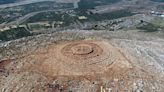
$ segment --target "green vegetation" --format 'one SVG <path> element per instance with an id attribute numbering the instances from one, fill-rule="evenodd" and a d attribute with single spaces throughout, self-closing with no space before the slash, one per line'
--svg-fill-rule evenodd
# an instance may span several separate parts
<path id="1" fill-rule="evenodd" d="M 57 22 L 58 21 L 64 22 L 63 26 L 67 26 L 74 22 L 75 20 L 76 19 L 70 16 L 68 16 L 70 15 L 65 13 L 63 14 L 64 13 L 52 12 L 53 11 L 49 12 L 40 13 L 30 18 L 25 22 L 28 23 L 32 23 L 46 21 L 52 22 L 55 21 Z"/>
<path id="2" fill-rule="evenodd" d="M 23 9 L 20 11 L 22 14 L 23 15 L 27 14 L 31 12 L 33 12 L 47 10 L 60 9 L 65 8 L 69 8 L 73 7 L 73 4 L 60 4 L 60 5 L 53 1 L 43 1 L 45 2 L 41 2 L 29 4 L 20 6 L 19 7 Z"/>
<path id="3" fill-rule="evenodd" d="M 96 7 L 94 6 L 103 5 L 115 3 L 120 1 L 122 0 L 80 0 L 79 4 L 78 2 L 79 8 L 80 9 L 90 9 Z"/>
<path id="4" fill-rule="evenodd" d="M 3 41 L 7 41 L 16 39 L 29 36 L 32 34 L 23 27 L 18 27 L 20 28 L 16 28 L 8 30 L 1 32 L 0 33 L 0 40 Z"/>
<path id="5" fill-rule="evenodd" d="M 13 3 L 19 0 L 0 0 L 0 4 L 4 4 Z"/>
<path id="6" fill-rule="evenodd" d="M 160 27 L 160 28 L 164 28 L 164 22 L 163 18 L 158 17 L 156 18 L 155 19 L 151 21 L 151 23 Z"/>
<path id="7" fill-rule="evenodd" d="M 158 17 L 154 19 L 149 23 L 146 22 L 146 24 L 143 20 L 141 23 L 141 25 L 137 26 L 137 29 L 144 30 L 146 32 L 153 32 L 158 31 L 164 29 L 164 23 L 163 18 Z"/>
<path id="8" fill-rule="evenodd" d="M 1 23 L 5 22 L 4 18 L 0 15 L 0 23 Z"/>
<path id="9" fill-rule="evenodd" d="M 0 14 L 0 16 L 0 24 L 4 22 L 8 23 L 9 22 L 13 21 L 17 18 L 19 18 L 17 16 L 11 17 L 7 17 L 6 14 L 2 13 L 1 14 L 5 14 L 1 16 Z M 2 16 L 3 16 L 3 17 L 2 18 Z"/>
<path id="10" fill-rule="evenodd" d="M 137 27 L 137 29 L 144 30 L 144 32 L 153 32 L 158 31 L 159 27 L 159 26 L 149 23 L 148 24 Z"/>
<path id="11" fill-rule="evenodd" d="M 89 18 L 86 20 L 81 20 L 81 22 L 86 21 L 98 21 L 109 20 L 123 17 L 130 16 L 134 15 L 134 13 L 129 12 L 131 11 L 123 10 L 117 10 L 119 11 L 114 11 L 109 13 L 97 14 L 91 14 L 93 13 L 89 14 L 85 11 L 77 11 L 78 13 L 77 14 L 81 16 L 83 16 L 81 15 L 85 16 Z"/>
<path id="12" fill-rule="evenodd" d="M 74 5 L 70 3 L 66 4 L 62 3 L 64 4 L 57 4 L 56 2 L 52 1 L 43 1 L 45 2 L 30 3 L 32 4 L 23 5 L 12 7 L 7 8 L 3 9 L 0 9 L 0 24 L 4 22 L 9 22 L 13 21 L 18 18 L 32 12 L 51 10 L 58 9 L 68 8 L 72 8 L 73 6 Z M 1 20 L 1 16 L 4 16 L 3 20 L 2 18 Z"/>
<path id="13" fill-rule="evenodd" d="M 164 5 L 161 5 L 157 6 L 157 9 L 162 10 L 164 9 Z"/>
<path id="14" fill-rule="evenodd" d="M 80 21 L 82 24 L 83 22 L 98 21 L 109 20 L 123 17 L 130 16 L 134 15 L 134 13 L 132 13 L 126 10 L 121 10 L 108 13 L 100 14 L 96 14 L 88 13 L 88 12 L 84 10 L 78 11 L 80 10 L 74 10 L 76 11 L 72 14 L 68 13 L 56 12 L 53 11 L 49 12 L 40 13 L 28 19 L 25 23 L 25 24 L 29 23 L 44 22 L 44 21 L 47 22 L 47 21 L 50 22 L 63 22 L 62 26 L 69 26 L 69 25 L 78 21 Z M 88 17 L 86 18 L 88 19 L 81 20 L 77 17 L 82 16 Z M 73 15 L 75 16 L 72 16 Z"/>
<path id="15" fill-rule="evenodd" d="M 52 28 L 52 24 L 51 26 L 50 23 L 31 23 L 33 24 L 29 23 L 28 26 L 30 30 L 34 30 L 47 29 Z"/>
<path id="16" fill-rule="evenodd" d="M 11 13 L 9 14 L 15 13 L 19 13 L 23 15 L 27 14 L 31 12 L 42 11 L 43 10 L 58 9 L 65 8 L 69 8 L 73 7 L 73 4 L 70 3 L 66 4 L 65 3 L 57 4 L 56 2 L 52 1 L 45 1 L 41 2 L 34 3 L 23 5 L 12 7 L 7 8 L 3 9 L 2 8 L 2 12 L 0 9 L 0 13 L 3 13 L 1 12 L 6 13 Z"/>

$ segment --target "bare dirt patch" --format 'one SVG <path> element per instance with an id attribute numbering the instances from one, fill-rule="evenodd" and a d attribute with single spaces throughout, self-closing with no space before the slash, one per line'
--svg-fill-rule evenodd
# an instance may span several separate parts
<path id="1" fill-rule="evenodd" d="M 163 92 L 163 86 L 164 82 L 162 79 L 162 73 L 158 73 L 155 64 L 151 66 L 155 61 L 151 61 L 155 52 L 160 58 L 164 58 L 160 54 L 164 52 L 159 48 L 164 46 L 161 42 L 138 41 L 122 39 L 108 39 L 100 38 L 94 39 L 88 38 L 76 40 L 74 39 L 68 40 L 56 40 L 44 45 L 43 42 L 39 43 L 35 43 L 37 41 L 32 41 L 37 45 L 35 49 L 24 49 L 23 55 L 12 60 L 10 64 L 2 63 L 1 62 L 2 66 L 6 66 L 8 71 L 9 75 L 6 77 L 0 75 L 0 89 L 2 89 L 2 92 L 12 92 L 13 89 L 16 92 L 52 92 L 102 92 L 102 90 L 106 90 L 103 92 L 110 92 L 112 89 L 112 92 L 127 92 L 125 91 L 133 92 L 154 92 L 154 90 L 159 92 Z M 66 34 L 62 33 L 63 37 L 58 34 L 53 37 L 58 36 L 64 39 Z M 150 52 L 147 48 L 155 48 Z M 55 39 L 50 35 L 51 41 Z M 35 45 L 31 45 L 27 47 L 35 47 Z M 46 40 L 44 37 L 45 43 L 50 40 Z M 27 55 L 28 50 L 32 51 Z M 31 44 L 32 40 L 28 43 Z M 84 32 L 83 35 L 87 35 Z M 66 38 L 68 39 L 68 34 Z M 157 60 L 160 61 L 160 59 Z"/>
<path id="2" fill-rule="evenodd" d="M 96 73 L 98 73 L 97 74 L 105 72 L 111 65 L 117 63 L 119 67 L 127 68 L 131 68 L 131 66 L 130 64 L 122 54 L 114 47 L 108 43 L 104 41 L 97 41 L 91 40 L 87 40 L 85 41 L 66 42 L 59 44 L 50 46 L 47 53 L 43 54 L 36 53 L 36 54 L 32 56 L 35 56 L 35 65 L 32 65 L 35 69 L 49 76 L 68 75 L 92 75 Z"/>

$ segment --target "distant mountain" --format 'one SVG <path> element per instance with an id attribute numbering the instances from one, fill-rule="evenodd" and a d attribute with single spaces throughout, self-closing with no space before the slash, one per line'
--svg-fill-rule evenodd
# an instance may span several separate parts
<path id="1" fill-rule="evenodd" d="M 4 4 L 13 3 L 19 0 L 0 0 L 0 4 Z"/>
<path id="2" fill-rule="evenodd" d="M 150 1 L 159 2 L 164 2 L 164 0 L 152 0 Z"/>

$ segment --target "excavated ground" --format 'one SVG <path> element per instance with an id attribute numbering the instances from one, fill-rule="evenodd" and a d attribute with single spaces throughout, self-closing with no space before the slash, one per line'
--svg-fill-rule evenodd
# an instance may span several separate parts
<path id="1" fill-rule="evenodd" d="M 85 41 L 66 42 L 55 45 L 50 45 L 46 52 L 41 52 L 39 51 L 32 55 L 32 57 L 30 56 L 27 58 L 33 58 L 33 61 L 35 61 L 35 64 L 32 64 L 27 67 L 27 69 L 31 68 L 32 70 L 36 70 L 46 75 L 51 76 L 67 76 L 71 75 L 81 76 L 99 74 L 103 74 L 112 64 L 116 64 L 120 67 L 118 68 L 127 68 L 127 69 L 132 67 L 126 58 L 120 53 L 118 49 L 113 47 L 113 46 L 108 43 L 104 41 L 85 40 Z M 40 54 L 40 53 L 44 53 L 45 54 Z"/>
<path id="2" fill-rule="evenodd" d="M 163 56 L 164 52 L 164 39 L 156 39 L 156 41 L 150 40 L 145 41 L 136 40 L 142 38 L 137 36 L 136 35 L 135 40 L 129 38 L 127 39 L 121 39 L 110 37 L 109 39 L 107 36 L 101 34 L 98 39 L 97 37 L 101 33 L 83 32 L 78 32 L 79 36 L 86 36 L 78 39 L 77 38 L 69 39 L 69 37 L 72 38 L 72 35 L 78 35 L 75 33 L 62 32 L 54 35 L 40 37 L 45 39 L 38 43 L 37 39 L 28 38 L 28 41 L 21 41 L 18 43 L 7 46 L 5 48 L 1 47 L 2 53 L 6 53 L 6 55 L 2 54 L 0 65 L 0 92 L 163 92 L 164 90 L 163 72 L 164 68 L 164 60 Z M 13 51 L 17 50 L 17 52 L 11 53 L 11 49 L 9 52 L 9 48 L 13 49 Z M 59 40 L 54 40 L 57 34 L 58 36 Z M 67 39 L 63 38 L 67 34 Z M 37 38 L 41 40 L 38 36 Z M 24 46 L 21 45 L 24 44 Z"/>

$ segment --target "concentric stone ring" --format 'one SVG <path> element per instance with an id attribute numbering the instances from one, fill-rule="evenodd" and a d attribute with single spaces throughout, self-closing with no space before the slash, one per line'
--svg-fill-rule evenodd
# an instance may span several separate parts
<path id="1" fill-rule="evenodd" d="M 63 55 L 73 59 L 87 59 L 92 58 L 98 56 L 100 56 L 103 51 L 102 48 L 100 48 L 97 44 L 90 42 L 73 42 L 69 44 L 64 47 L 63 47 L 61 51 Z"/>
<path id="2" fill-rule="evenodd" d="M 122 54 L 119 50 L 109 43 L 103 40 L 82 40 L 80 41 L 75 41 L 63 42 L 53 45 L 49 46 L 47 50 L 42 54 L 35 54 L 35 58 L 33 55 L 31 58 L 34 58 L 36 61 L 33 67 L 47 76 L 56 76 L 81 75 L 85 75 L 100 74 L 104 72 L 106 72 L 106 70 L 114 66 L 118 65 L 118 67 L 131 67 L 127 60 Z M 32 67 L 30 66 L 29 66 L 30 68 Z"/>
<path id="3" fill-rule="evenodd" d="M 92 53 L 94 51 L 92 47 L 90 45 L 84 44 L 79 44 L 71 48 L 73 54 L 76 55 L 84 55 Z"/>

